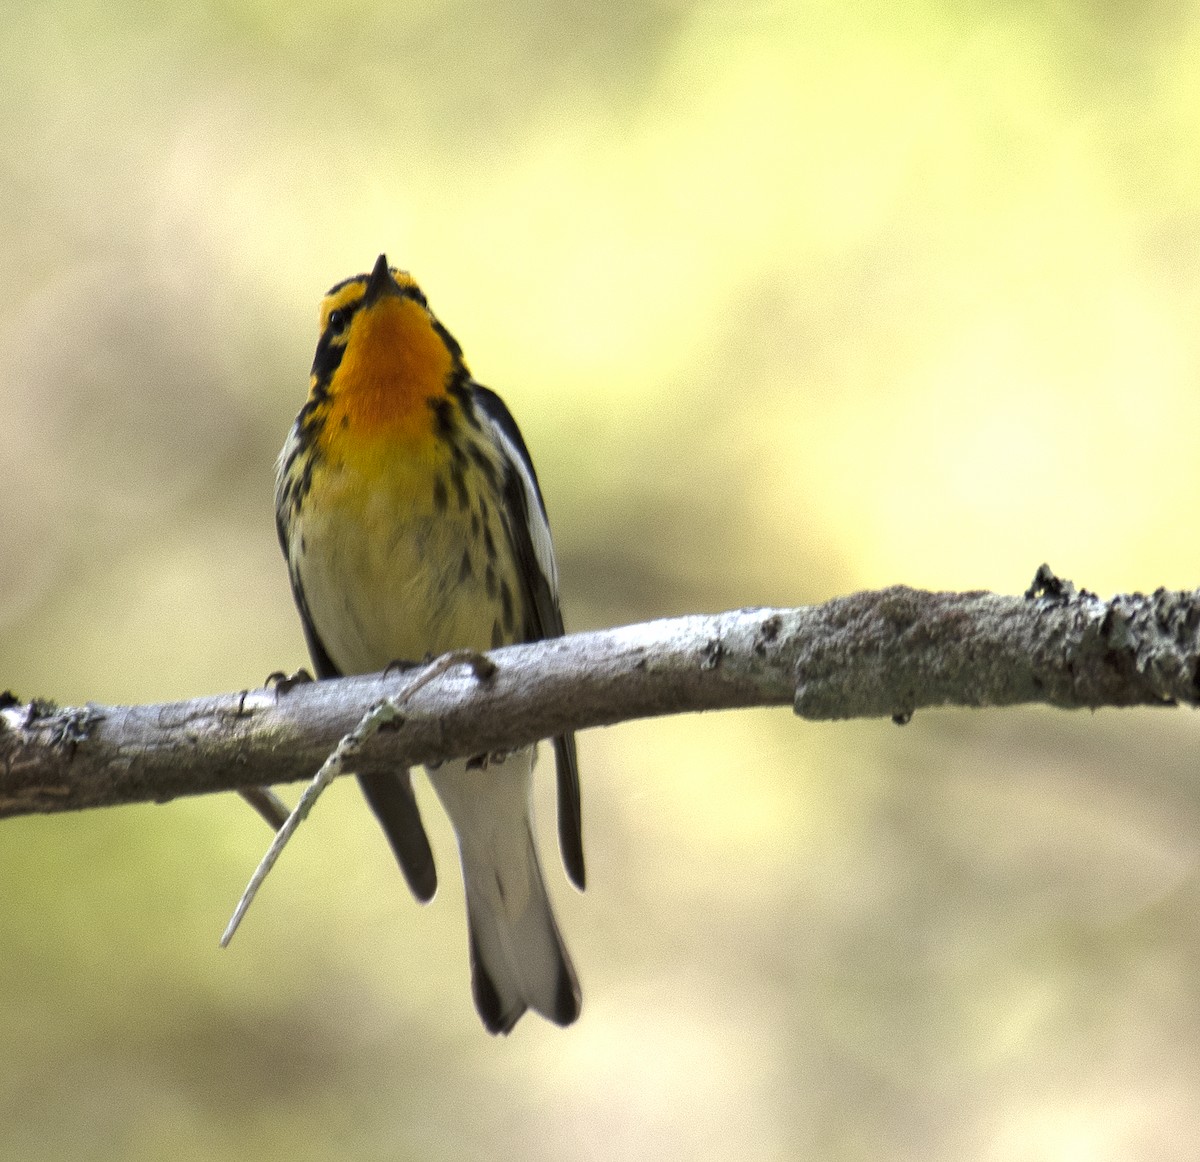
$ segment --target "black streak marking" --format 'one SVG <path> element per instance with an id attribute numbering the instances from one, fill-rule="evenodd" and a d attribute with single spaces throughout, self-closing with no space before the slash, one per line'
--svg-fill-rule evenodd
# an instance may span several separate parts
<path id="1" fill-rule="evenodd" d="M 466 484 L 464 470 L 456 458 L 451 464 L 450 469 L 451 484 L 454 488 L 459 509 L 464 512 L 470 507 L 470 499 Z"/>
<path id="2" fill-rule="evenodd" d="M 462 390 L 458 386 L 460 380 L 465 384 L 467 377 L 465 367 L 461 366 L 462 350 L 457 341 L 431 313 L 431 322 L 435 331 L 440 337 L 450 353 L 456 365 L 452 390 Z M 413 297 L 418 298 L 422 305 L 428 308 L 424 295 L 417 291 Z"/>
<path id="3" fill-rule="evenodd" d="M 434 416 L 435 433 L 444 440 L 450 441 L 455 434 L 454 407 L 451 401 L 445 396 L 432 396 L 427 398 L 426 402 Z"/>
<path id="4" fill-rule="evenodd" d="M 488 482 L 493 490 L 498 490 L 499 482 L 498 475 L 495 463 L 487 454 L 482 447 L 477 444 L 470 444 L 469 449 L 469 456 Z"/>
<path id="5" fill-rule="evenodd" d="M 503 624 L 506 633 L 512 634 L 514 627 L 514 611 L 512 593 L 508 581 L 501 581 L 499 592 L 502 606 Z"/>
<path id="6" fill-rule="evenodd" d="M 330 333 L 326 332 L 321 338 L 315 352 L 311 372 L 321 382 L 327 384 L 340 365 L 346 349 L 345 340 L 334 342 Z"/>

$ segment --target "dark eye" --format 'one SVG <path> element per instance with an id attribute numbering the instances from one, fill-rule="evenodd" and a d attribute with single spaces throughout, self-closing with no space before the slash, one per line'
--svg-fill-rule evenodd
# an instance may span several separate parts
<path id="1" fill-rule="evenodd" d="M 340 309 L 336 309 L 331 311 L 328 317 L 326 327 L 327 332 L 331 334 L 339 334 L 345 329 L 349 318 L 348 313 Z"/>

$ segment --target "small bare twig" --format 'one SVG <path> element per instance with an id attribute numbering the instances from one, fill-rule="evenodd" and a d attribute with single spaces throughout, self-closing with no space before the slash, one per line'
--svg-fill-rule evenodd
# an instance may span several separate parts
<path id="1" fill-rule="evenodd" d="M 496 668 L 486 656 L 469 651 L 453 651 L 431 662 L 400 692 L 373 705 L 354 729 L 342 738 L 305 789 L 295 807 L 286 817 L 244 891 L 220 940 L 221 948 L 227 947 L 263 882 L 276 863 L 284 847 L 315 805 L 317 799 L 335 778 L 353 768 L 352 763 L 366 742 L 380 730 L 401 720 L 400 707 L 422 688 L 454 667 L 463 664 L 470 665 L 477 677 L 488 678 Z M 266 789 L 254 789 L 273 797 Z"/>

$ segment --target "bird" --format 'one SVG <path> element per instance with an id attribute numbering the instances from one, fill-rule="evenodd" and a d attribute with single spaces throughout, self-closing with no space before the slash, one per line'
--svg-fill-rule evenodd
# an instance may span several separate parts
<path id="1" fill-rule="evenodd" d="M 291 427 L 277 462 L 275 500 L 277 530 L 316 678 L 363 674 L 457 650 L 481 651 L 563 635 L 555 557 L 543 497 L 525 441 L 501 397 L 472 378 L 459 345 L 431 310 L 415 279 L 380 255 L 371 270 L 334 284 L 322 301 L 308 396 Z M 465 891 L 473 998 L 486 1030 L 506 1034 L 529 1008 L 562 1027 L 578 1019 L 581 989 L 551 906 L 535 842 L 530 794 L 536 745 L 503 755 L 445 762 L 426 772 L 456 834 Z M 427 902 L 437 890 L 437 873 L 407 768 L 360 770 L 357 779 L 417 900 Z M 580 789 L 574 735 L 555 737 L 559 844 L 568 877 L 581 891 L 585 885 Z"/>

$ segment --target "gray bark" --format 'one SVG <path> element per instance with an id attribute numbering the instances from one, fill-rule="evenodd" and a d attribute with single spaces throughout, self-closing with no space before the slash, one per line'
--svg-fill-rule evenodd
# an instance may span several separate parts
<path id="1" fill-rule="evenodd" d="M 1059 580 L 1043 567 L 1025 596 L 920 591 L 902 587 L 858 593 L 813 607 L 741 610 L 658 621 L 492 651 L 493 669 L 464 662 L 422 682 L 423 668 L 155 705 L 57 708 L 45 703 L 0 699 L 0 817 L 131 803 L 309 779 L 374 704 L 399 694 L 398 713 L 355 753 L 353 770 L 368 764 L 413 765 L 507 750 L 570 730 L 671 713 L 788 704 L 808 719 L 890 716 L 902 721 L 926 706 L 978 707 L 1040 702 L 1064 709 L 1112 706 L 1196 704 L 1200 693 L 1200 591 L 1120 595 L 1104 601 Z"/>

